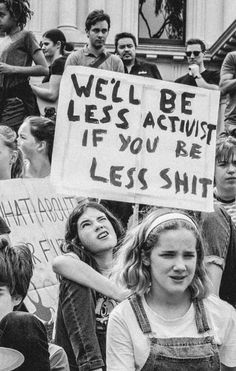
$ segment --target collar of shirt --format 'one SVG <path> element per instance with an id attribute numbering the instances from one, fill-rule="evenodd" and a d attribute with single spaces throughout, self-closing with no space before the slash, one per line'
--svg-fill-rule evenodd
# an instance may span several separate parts
<path id="1" fill-rule="evenodd" d="M 83 49 L 84 50 L 84 54 L 88 56 L 92 56 L 96 58 L 101 57 L 99 56 L 105 55 L 106 57 L 107 53 L 107 52 L 105 48 L 103 50 L 101 53 L 102 54 L 96 55 L 90 50 L 88 45 L 85 45 Z"/>
<path id="2" fill-rule="evenodd" d="M 140 63 L 135 57 L 135 61 L 130 70 L 130 72 L 128 72 L 128 70 L 125 64 L 123 63 L 124 65 L 124 69 L 125 73 L 129 73 L 132 74 L 132 70 L 136 68 L 135 67 L 139 65 Z"/>

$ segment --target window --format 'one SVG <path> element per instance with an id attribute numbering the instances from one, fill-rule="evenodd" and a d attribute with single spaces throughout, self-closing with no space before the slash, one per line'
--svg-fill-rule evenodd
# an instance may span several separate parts
<path id="1" fill-rule="evenodd" d="M 185 39 L 185 24 L 186 4 L 186 0 L 139 0 L 139 43 L 144 44 L 159 44 L 180 45 L 184 45 Z"/>

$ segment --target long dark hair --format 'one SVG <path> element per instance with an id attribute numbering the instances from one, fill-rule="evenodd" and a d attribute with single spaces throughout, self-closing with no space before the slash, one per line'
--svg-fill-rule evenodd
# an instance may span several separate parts
<path id="1" fill-rule="evenodd" d="M 78 220 L 84 213 L 88 208 L 92 208 L 104 213 L 112 225 L 116 234 L 118 242 L 124 234 L 124 230 L 120 221 L 109 211 L 102 205 L 96 202 L 89 201 L 87 202 L 81 202 L 70 214 L 66 224 L 65 242 L 61 246 L 61 251 L 64 253 L 73 252 L 78 255 L 80 259 L 94 268 L 98 270 L 97 265 L 93 256 L 87 249 L 85 249 L 80 240 L 78 234 L 77 224 Z M 116 246 L 114 249 L 114 254 L 116 251 Z"/>

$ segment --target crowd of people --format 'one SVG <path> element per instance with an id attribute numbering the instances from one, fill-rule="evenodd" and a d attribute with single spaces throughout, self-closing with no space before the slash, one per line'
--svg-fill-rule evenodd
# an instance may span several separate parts
<path id="1" fill-rule="evenodd" d="M 131 227 L 129 222 L 133 212 L 132 204 L 107 200 L 81 199 L 67 220 L 64 241 L 61 245 L 61 255 L 54 259 L 52 267 L 59 278 L 59 295 L 54 337 L 48 341 L 46 329 L 41 321 L 27 311 L 22 304 L 27 293 L 33 272 L 33 260 L 29 249 L 25 244 L 11 245 L 11 232 L 4 220 L 0 219 L 0 370 L 42 371 L 51 370 L 66 371 L 87 370 L 130 371 L 141 370 L 145 371 L 236 370 L 236 170 L 235 83 L 236 52 L 229 52 L 223 63 L 221 72 L 206 69 L 204 63 L 205 44 L 201 39 L 193 38 L 186 42 L 186 54 L 188 69 L 185 75 L 178 78 L 175 82 L 205 89 L 221 90 L 222 94 L 229 94 L 225 115 L 225 130 L 219 134 L 216 144 L 215 166 L 214 209 L 213 213 L 140 206 L 140 221 Z M 16 178 L 50 178 L 50 173 L 60 84 L 65 68 L 70 65 L 90 67 L 162 80 L 161 74 L 156 64 L 136 57 L 137 42 L 135 36 L 127 31 L 117 34 L 114 41 L 115 53 L 109 53 L 104 46 L 111 26 L 110 16 L 102 10 L 93 10 L 87 17 L 84 28 L 89 42 L 82 48 L 76 51 L 60 29 L 45 30 L 40 45 L 31 31 L 23 29 L 32 14 L 28 0 L 0 0 L 0 31 L 6 34 L 0 41 L 0 181 Z M 42 82 L 39 86 L 30 82 L 30 76 L 42 76 Z M 10 362 L 7 367 L 1 369 L 1 358 Z M 40 104 L 42 100 L 47 103 L 45 108 Z"/>

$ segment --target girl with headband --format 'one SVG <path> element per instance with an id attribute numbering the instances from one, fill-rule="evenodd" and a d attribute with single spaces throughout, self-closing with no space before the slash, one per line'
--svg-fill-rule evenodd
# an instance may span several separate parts
<path id="1" fill-rule="evenodd" d="M 235 309 L 227 303 L 212 295 L 208 295 L 208 282 L 204 264 L 204 245 L 199 228 L 193 219 L 186 214 L 166 209 L 152 211 L 139 225 L 128 233 L 121 248 L 117 264 L 117 277 L 133 294 L 117 306 L 110 315 L 107 337 L 107 371 L 132 371 L 136 370 L 149 371 L 189 371 L 199 370 L 203 371 L 236 370 L 236 316 Z"/>

